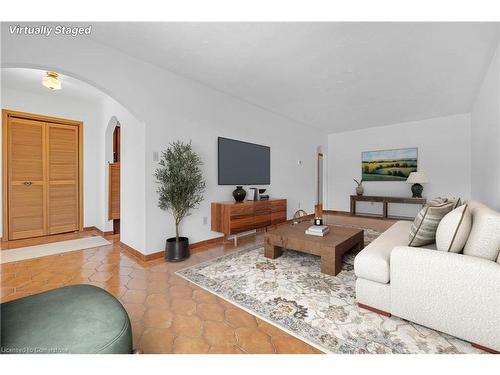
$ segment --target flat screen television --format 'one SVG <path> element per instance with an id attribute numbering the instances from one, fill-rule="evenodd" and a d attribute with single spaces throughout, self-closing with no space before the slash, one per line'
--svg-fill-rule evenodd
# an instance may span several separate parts
<path id="1" fill-rule="evenodd" d="M 218 139 L 218 185 L 270 185 L 270 147 L 231 139 L 220 137 Z"/>

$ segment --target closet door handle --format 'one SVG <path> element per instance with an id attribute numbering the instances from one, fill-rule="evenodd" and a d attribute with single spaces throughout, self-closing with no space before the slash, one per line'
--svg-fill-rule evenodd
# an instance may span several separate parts
<path id="1" fill-rule="evenodd" d="M 26 186 L 31 186 L 32 184 L 32 182 L 30 181 L 25 181 L 24 184 Z"/>

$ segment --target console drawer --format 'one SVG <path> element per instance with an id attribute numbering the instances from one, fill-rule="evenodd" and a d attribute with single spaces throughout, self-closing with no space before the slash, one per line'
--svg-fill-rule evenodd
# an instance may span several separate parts
<path id="1" fill-rule="evenodd" d="M 270 214 L 272 210 L 271 207 L 270 202 L 264 201 L 258 201 L 254 203 L 254 211 L 255 215 L 259 215 Z"/>
<path id="2" fill-rule="evenodd" d="M 251 215 L 254 213 L 254 209 L 253 205 L 245 204 L 235 204 L 232 206 L 230 206 L 230 214 L 231 218 L 236 218 L 240 216 L 244 216 Z"/>
<path id="3" fill-rule="evenodd" d="M 254 223 L 255 227 L 253 228 L 262 228 L 271 225 L 271 214 L 270 212 L 266 214 L 259 214 L 254 216 Z"/>
<path id="4" fill-rule="evenodd" d="M 234 219 L 231 219 L 229 226 L 230 230 L 230 234 L 238 233 L 255 229 L 255 225 L 254 216 L 252 215 L 250 216 L 245 216 L 247 217 L 242 216 L 238 218 Z"/>
<path id="5" fill-rule="evenodd" d="M 213 202 L 211 205 L 212 218 L 211 219 L 211 229 L 228 235 L 267 227 L 273 224 L 278 224 L 286 221 L 287 213 L 286 207 L 287 207 L 286 199 L 280 199 L 278 200 L 252 201 L 247 201 L 239 203 L 221 202 Z"/>

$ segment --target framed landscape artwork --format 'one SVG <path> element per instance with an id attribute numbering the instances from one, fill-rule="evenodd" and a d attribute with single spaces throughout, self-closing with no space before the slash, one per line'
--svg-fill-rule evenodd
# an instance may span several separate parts
<path id="1" fill-rule="evenodd" d="M 363 181 L 405 181 L 411 172 L 417 171 L 417 162 L 418 148 L 405 148 L 403 149 L 399 149 L 372 151 L 368 151 L 362 152 L 362 177 Z"/>

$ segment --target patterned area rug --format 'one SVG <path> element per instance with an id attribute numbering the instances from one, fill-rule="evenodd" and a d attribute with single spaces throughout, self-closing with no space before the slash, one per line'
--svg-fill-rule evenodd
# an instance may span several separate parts
<path id="1" fill-rule="evenodd" d="M 265 258 L 262 245 L 252 248 L 239 251 L 177 272 L 177 274 L 295 336 L 321 350 L 330 353 L 479 353 L 471 345 L 456 338 L 395 317 L 390 318 L 359 308 L 355 300 L 355 278 L 353 270 L 354 254 L 349 252 L 344 256 L 342 270 L 336 277 L 325 275 L 320 272 L 320 257 L 289 250 L 284 251 L 282 256 L 274 260 Z M 365 229 L 365 245 L 381 234 L 370 229 Z"/>

